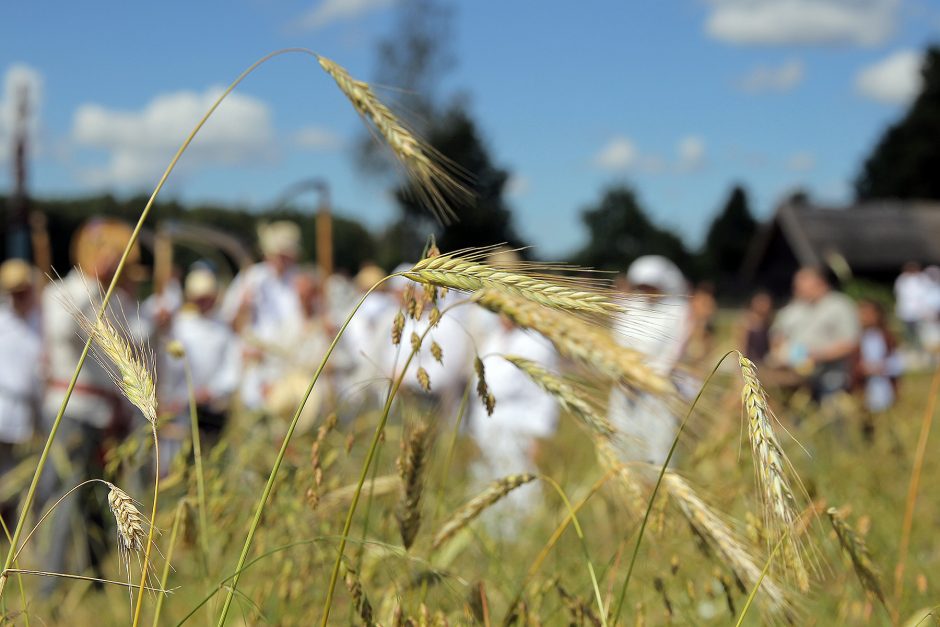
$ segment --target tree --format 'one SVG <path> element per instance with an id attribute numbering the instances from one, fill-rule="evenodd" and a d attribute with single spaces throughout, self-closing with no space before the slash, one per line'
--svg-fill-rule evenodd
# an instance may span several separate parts
<path id="1" fill-rule="evenodd" d="M 670 259 L 687 272 L 690 266 L 690 256 L 682 240 L 671 232 L 654 225 L 641 206 L 633 190 L 625 185 L 619 185 L 607 189 L 598 204 L 583 211 L 582 219 L 589 231 L 589 242 L 573 259 L 577 264 L 604 270 L 624 271 L 632 261 L 643 255 L 654 254 L 662 255 Z"/>
<path id="2" fill-rule="evenodd" d="M 940 111 L 940 47 L 935 46 L 928 49 L 922 70 L 923 85 L 922 90 L 902 119 L 887 129 L 866 161 L 855 183 L 856 193 L 859 200 L 879 198 L 928 199 L 940 199 Z"/>
<path id="3" fill-rule="evenodd" d="M 757 229 L 757 223 L 750 210 L 746 191 L 739 185 L 735 185 L 722 210 L 713 220 L 708 230 L 700 255 L 700 270 L 703 277 L 723 282 L 729 281 L 737 275 L 752 239 Z"/>

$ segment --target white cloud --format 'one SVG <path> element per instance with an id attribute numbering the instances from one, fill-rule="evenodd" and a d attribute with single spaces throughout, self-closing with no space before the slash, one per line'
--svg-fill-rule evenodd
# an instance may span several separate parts
<path id="1" fill-rule="evenodd" d="M 340 148 L 344 143 L 341 137 L 330 130 L 320 127 L 304 127 L 294 132 L 292 136 L 292 141 L 293 145 L 304 150 L 315 151 L 328 151 Z"/>
<path id="2" fill-rule="evenodd" d="M 25 88 L 27 96 L 27 130 L 30 135 L 31 148 L 36 151 L 36 137 L 38 129 L 39 111 L 42 100 L 42 78 L 38 71 L 27 65 L 20 63 L 16 63 L 9 66 L 4 74 L 2 92 L 0 92 L 0 162 L 6 162 L 10 155 L 11 144 L 18 116 L 18 111 L 21 90 Z"/>
<path id="3" fill-rule="evenodd" d="M 740 79 L 738 85 L 741 90 L 752 93 L 767 92 L 785 92 L 791 90 L 801 82 L 804 76 L 804 67 L 802 62 L 798 60 L 790 60 L 778 66 L 758 66 Z"/>
<path id="4" fill-rule="evenodd" d="M 74 114 L 71 138 L 78 147 L 104 150 L 108 156 L 107 165 L 85 171 L 87 180 L 93 184 L 133 185 L 151 181 L 160 174 L 195 124 L 221 93 L 221 88 L 213 87 L 203 92 L 181 91 L 157 96 L 139 111 L 117 111 L 95 104 L 83 104 Z M 201 130 L 182 159 L 181 165 L 190 168 L 214 164 L 227 165 L 254 162 L 270 158 L 275 149 L 275 135 L 268 106 L 263 101 L 241 94 L 233 93 L 228 96 Z"/>
<path id="5" fill-rule="evenodd" d="M 692 136 L 683 137 L 678 144 L 678 169 L 685 172 L 697 170 L 704 165 L 706 153 L 706 148 L 704 140 L 699 136 Z"/>
<path id="6" fill-rule="evenodd" d="M 388 7 L 394 4 L 397 0 L 322 0 L 298 19 L 294 27 L 300 30 L 318 30 L 338 21 L 351 21 L 359 18 L 368 13 Z"/>
<path id="7" fill-rule="evenodd" d="M 599 169 L 617 173 L 632 171 L 642 172 L 648 174 L 660 174 L 670 172 L 678 172 L 685 173 L 700 169 L 704 165 L 706 157 L 706 148 L 704 140 L 700 136 L 691 135 L 681 138 L 677 144 L 677 159 L 665 158 L 658 154 L 641 151 L 632 140 L 622 135 L 617 135 L 610 138 L 606 144 L 593 157 L 593 165 Z"/>
<path id="8" fill-rule="evenodd" d="M 815 164 L 815 158 L 813 154 L 808 152 L 801 152 L 795 153 L 788 158 L 786 162 L 787 169 L 796 172 L 806 172 L 814 168 Z"/>
<path id="9" fill-rule="evenodd" d="M 894 53 L 876 63 L 861 70 L 856 76 L 855 85 L 859 93 L 868 98 L 882 103 L 895 105 L 908 103 L 918 95 L 922 87 L 921 69 L 923 62 L 922 54 L 912 50 L 902 50 Z"/>
<path id="10" fill-rule="evenodd" d="M 710 0 L 711 10 L 705 25 L 708 35 L 723 42 L 742 45 L 809 45 L 832 44 L 873 45 L 884 42 L 894 30 L 899 0 Z"/>
<path id="11" fill-rule="evenodd" d="M 517 198 L 525 195 L 531 189 L 531 182 L 527 176 L 516 174 L 512 174 L 506 183 L 506 192 L 508 196 Z"/>
<path id="12" fill-rule="evenodd" d="M 638 161 L 638 152 L 635 146 L 631 140 L 623 136 L 615 136 L 609 140 L 607 144 L 594 156 L 594 164 L 599 168 L 610 171 L 624 171 L 628 170 L 636 165 Z"/>

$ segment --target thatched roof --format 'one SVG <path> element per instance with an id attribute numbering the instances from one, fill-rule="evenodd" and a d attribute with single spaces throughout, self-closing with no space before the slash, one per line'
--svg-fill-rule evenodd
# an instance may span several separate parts
<path id="1" fill-rule="evenodd" d="M 842 258 L 855 274 L 897 272 L 904 263 L 912 260 L 927 264 L 940 264 L 940 203 L 885 201 L 838 208 L 784 203 L 756 237 L 744 265 L 744 274 L 753 278 L 768 261 L 767 256 L 774 253 L 773 240 L 783 238 L 799 266 L 819 266 L 833 263 L 833 259 Z"/>

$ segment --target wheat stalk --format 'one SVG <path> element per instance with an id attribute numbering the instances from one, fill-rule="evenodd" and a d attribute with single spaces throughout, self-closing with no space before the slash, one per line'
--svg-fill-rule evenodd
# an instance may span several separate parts
<path id="1" fill-rule="evenodd" d="M 513 490 L 535 479 L 536 475 L 525 473 L 523 474 L 511 475 L 493 482 L 479 494 L 467 502 L 455 511 L 442 526 L 433 539 L 432 547 L 436 549 L 452 537 L 476 518 L 486 509 L 497 502 Z"/>
<path id="2" fill-rule="evenodd" d="M 530 360 L 518 356 L 504 355 L 503 357 L 523 372 L 541 388 L 556 398 L 563 407 L 581 421 L 594 433 L 608 439 L 615 432 L 607 419 L 574 385 Z"/>
<path id="3" fill-rule="evenodd" d="M 549 307 L 592 314 L 607 315 L 626 312 L 625 308 L 614 300 L 611 294 L 599 289 L 583 289 L 576 280 L 538 273 L 532 269 L 537 267 L 519 263 L 492 265 L 481 262 L 480 257 L 490 250 L 485 249 L 472 249 L 421 260 L 402 275 L 416 282 L 467 292 L 475 292 L 489 288 L 510 292 Z"/>
<path id="4" fill-rule="evenodd" d="M 658 396 L 667 396 L 675 394 L 675 388 L 668 378 L 658 373 L 647 365 L 646 360 L 641 353 L 619 345 L 607 330 L 579 318 L 499 289 L 486 289 L 474 295 L 474 299 L 482 306 L 492 311 L 506 316 L 518 326 L 536 331 L 551 341 L 561 355 L 577 362 L 606 377 L 635 389 L 646 391 Z"/>
<path id="5" fill-rule="evenodd" d="M 662 479 L 664 487 L 695 531 L 712 544 L 739 580 L 749 587 L 755 586 L 761 578 L 761 570 L 744 544 L 727 524 L 692 488 L 681 476 L 667 469 Z M 774 612 L 786 611 L 787 607 L 785 593 L 778 583 L 766 575 L 760 585 L 760 594 L 768 608 Z"/>
<path id="6" fill-rule="evenodd" d="M 448 222 L 456 216 L 449 205 L 449 200 L 466 200 L 471 193 L 449 172 L 455 168 L 442 156 L 438 154 L 405 126 L 375 94 L 368 83 L 352 78 L 345 68 L 322 56 L 317 56 L 319 64 L 332 77 L 360 115 L 371 124 L 388 145 L 407 173 L 417 185 L 417 191 L 420 197 L 443 223 Z"/>
<path id="7" fill-rule="evenodd" d="M 800 589 L 805 592 L 809 590 L 809 575 L 802 556 L 802 547 L 795 536 L 796 530 L 794 526 L 799 517 L 795 507 L 795 500 L 788 476 L 789 461 L 784 454 L 773 427 L 774 415 L 768 403 L 766 394 L 758 378 L 754 364 L 743 355 L 739 355 L 739 363 L 743 379 L 742 400 L 748 423 L 748 432 L 754 458 L 755 472 L 764 508 L 765 526 L 768 532 L 768 542 L 774 544 L 782 539 L 784 543 L 782 548 L 785 568 L 794 578 Z"/>
<path id="8" fill-rule="evenodd" d="M 841 546 L 849 556 L 856 574 L 863 588 L 868 592 L 877 597 L 883 606 L 888 609 L 886 598 L 880 582 L 880 575 L 872 560 L 864 539 L 856 533 L 854 529 L 844 520 L 837 509 L 832 507 L 827 510 L 827 514 Z"/>
<path id="9" fill-rule="evenodd" d="M 398 463 L 402 487 L 396 515 L 404 547 L 408 550 L 412 545 L 421 525 L 421 510 L 420 506 L 424 484 L 424 473 L 427 463 L 429 439 L 430 433 L 428 427 L 422 423 L 413 428 L 407 439 L 402 440 L 401 453 Z"/>
<path id="10" fill-rule="evenodd" d="M 357 572 L 347 567 L 346 571 L 345 582 L 352 598 L 353 607 L 361 620 L 363 625 L 371 627 L 375 624 L 373 618 L 373 610 L 369 601 L 364 592 L 359 578 Z"/>

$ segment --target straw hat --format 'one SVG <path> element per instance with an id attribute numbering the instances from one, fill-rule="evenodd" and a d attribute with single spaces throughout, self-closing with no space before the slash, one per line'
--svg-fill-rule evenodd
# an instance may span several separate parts
<path id="1" fill-rule="evenodd" d="M 301 249 L 301 233 L 299 227 L 293 222 L 284 220 L 258 225 L 258 232 L 259 244 L 262 252 L 265 256 L 282 255 L 290 256 L 295 258 L 299 256 Z"/>
<path id="2" fill-rule="evenodd" d="M 363 265 L 355 277 L 354 281 L 356 286 L 360 291 L 365 292 L 369 290 L 374 285 L 386 276 L 384 271 L 378 266 L 371 263 Z"/>
<path id="3" fill-rule="evenodd" d="M 132 234 L 132 229 L 126 224 L 118 220 L 109 218 L 93 218 L 84 224 L 73 237 L 71 244 L 71 255 L 74 264 L 90 272 L 104 262 L 116 264 L 120 258 Z M 128 263 L 132 265 L 137 264 L 140 258 L 139 246 L 135 243 L 128 258 Z"/>
<path id="4" fill-rule="evenodd" d="M 184 292 L 187 299 L 192 300 L 210 296 L 215 296 L 218 291 L 218 282 L 215 275 L 212 271 L 205 268 L 197 268 L 190 271 L 185 279 Z"/>
<path id="5" fill-rule="evenodd" d="M 0 264 L 0 290 L 11 293 L 30 288 L 33 282 L 33 270 L 29 263 L 21 259 L 9 259 Z"/>

